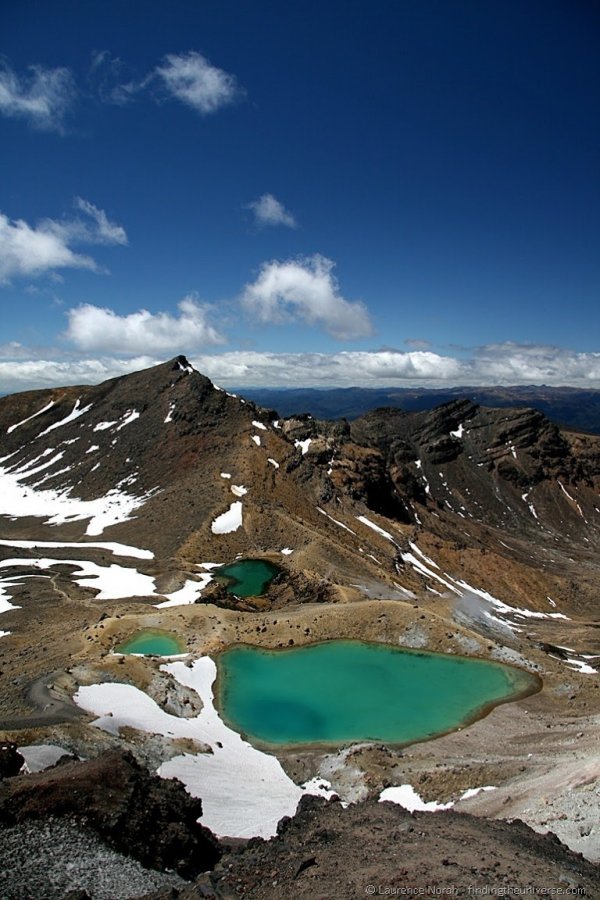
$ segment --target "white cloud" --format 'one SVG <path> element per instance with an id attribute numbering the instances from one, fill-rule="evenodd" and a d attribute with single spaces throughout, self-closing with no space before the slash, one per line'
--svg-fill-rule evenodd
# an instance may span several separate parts
<path id="1" fill-rule="evenodd" d="M 254 212 L 256 224 L 260 226 L 273 225 L 283 225 L 288 227 L 295 228 L 297 223 L 294 216 L 270 193 L 265 193 L 259 199 L 248 204 L 246 208 L 250 209 Z"/>
<path id="2" fill-rule="evenodd" d="M 562 348 L 508 343 L 480 348 L 470 359 L 459 359 L 430 352 L 403 352 L 390 350 L 326 353 L 263 353 L 252 351 L 235 351 L 218 354 L 190 354 L 191 361 L 197 369 L 221 386 L 336 387 L 435 387 L 533 384 L 568 385 L 575 387 L 600 389 L 600 352 L 582 353 Z M 142 353 L 126 358 L 115 358 L 116 347 L 107 351 L 112 355 L 78 358 L 45 348 L 35 351 L 15 342 L 0 347 L 0 393 L 71 384 L 94 383 L 164 362 L 169 355 L 183 349 L 180 343 L 165 350 L 153 346 L 151 334 L 147 346 L 153 355 Z M 128 317 L 114 317 L 122 324 Z M 128 347 L 132 354 L 136 353 L 135 347 Z"/>
<path id="3" fill-rule="evenodd" d="M 129 354 L 144 353 L 163 354 L 196 351 L 208 345 L 223 343 L 225 338 L 208 322 L 208 307 L 197 302 L 195 298 L 188 296 L 178 304 L 180 315 L 176 316 L 166 312 L 152 313 L 143 309 L 127 315 L 120 315 L 110 309 L 85 304 L 68 312 L 69 326 L 64 336 L 80 350 Z"/>
<path id="4" fill-rule="evenodd" d="M 81 384 L 96 384 L 108 379 L 140 370 L 165 361 L 148 356 L 139 356 L 127 359 L 103 358 L 79 359 L 59 359 L 49 356 L 21 361 L 0 361 L 0 393 L 10 393 L 20 391 Z"/>
<path id="5" fill-rule="evenodd" d="M 354 339 L 372 334 L 372 327 L 366 307 L 360 302 L 349 302 L 340 295 L 338 284 L 332 272 L 335 263 L 319 254 L 311 257 L 281 262 L 273 261 L 263 265 L 256 281 L 246 286 L 242 298 L 242 304 L 246 311 L 264 322 L 281 323 L 299 320 L 311 325 L 319 326 L 337 339 Z"/>
<path id="6" fill-rule="evenodd" d="M 0 68 L 0 112 L 6 116 L 24 118 L 32 125 L 41 129 L 63 131 L 64 118 L 75 100 L 76 90 L 74 78 L 69 69 L 63 68 L 48 69 L 41 66 L 30 66 L 28 76 L 20 77 L 7 65 L 3 64 Z"/>
<path id="7" fill-rule="evenodd" d="M 209 114 L 228 104 L 232 103 L 240 93 L 240 89 L 234 76 L 210 64 L 208 60 L 197 52 L 191 51 L 184 54 L 171 54 L 166 56 L 162 65 L 156 68 L 156 72 L 172 95 L 201 114 Z"/>
<path id="8" fill-rule="evenodd" d="M 87 215 L 94 221 L 95 225 L 91 230 L 89 226 L 84 230 L 84 235 L 78 239 L 82 240 L 86 240 L 91 243 L 100 244 L 113 244 L 126 245 L 128 241 L 126 233 L 123 227 L 114 223 L 109 221 L 105 212 L 86 200 L 78 197 L 75 201 L 76 208 L 83 212 Z"/>
<path id="9" fill-rule="evenodd" d="M 78 218 L 60 220 L 44 219 L 33 228 L 23 220 L 12 221 L 0 212 L 0 283 L 6 283 L 11 277 L 37 277 L 58 268 L 80 268 L 98 271 L 98 266 L 91 257 L 74 252 L 71 244 L 127 244 L 127 237 L 124 228 L 109 221 L 104 211 L 78 197 L 75 202 L 76 207 L 91 219 L 91 223 Z"/>
<path id="10" fill-rule="evenodd" d="M 15 276 L 39 276 L 50 270 L 57 268 L 80 268 L 96 270 L 97 266 L 92 258 L 72 252 L 63 236 L 47 228 L 48 220 L 34 228 L 30 227 L 24 220 L 11 221 L 0 212 L 0 284 Z"/>
<path id="11" fill-rule="evenodd" d="M 235 351 L 212 356 L 206 355 L 194 358 L 194 365 L 217 383 L 234 386 L 320 387 L 331 386 L 363 386 L 367 387 L 421 384 L 460 384 L 463 373 L 462 364 L 455 359 L 427 352 L 361 351 L 342 351 L 336 354 L 316 353 L 264 353 L 253 351 Z"/>
<path id="12" fill-rule="evenodd" d="M 92 59 L 88 76 L 88 81 L 92 90 L 96 93 L 100 101 L 105 104 L 121 106 L 125 106 L 135 99 L 136 95 L 147 86 L 152 79 L 152 74 L 141 80 L 137 77 L 132 68 L 118 57 L 113 57 L 109 51 L 99 51 L 92 54 Z"/>
<path id="13" fill-rule="evenodd" d="M 335 354 L 315 353 L 282 353 L 247 351 L 236 351 L 215 355 L 193 357 L 194 366 L 219 384 L 227 386 L 328 387 L 336 386 L 391 387 L 434 387 L 536 384 L 561 385 L 600 389 L 600 352 L 582 353 L 563 348 L 507 343 L 479 348 L 471 358 L 461 359 L 428 351 L 403 352 L 391 350 L 369 351 L 343 351 Z"/>

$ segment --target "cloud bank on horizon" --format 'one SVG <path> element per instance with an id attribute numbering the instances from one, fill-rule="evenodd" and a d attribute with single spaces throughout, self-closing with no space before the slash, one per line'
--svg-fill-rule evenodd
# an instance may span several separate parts
<path id="1" fill-rule="evenodd" d="M 507 343 L 476 348 L 466 359 L 425 351 L 390 350 L 287 353 L 248 351 L 230 351 L 218 354 L 187 353 L 196 368 L 220 386 L 240 388 L 246 387 L 423 387 L 545 384 L 551 386 L 569 385 L 582 388 L 600 388 L 600 353 L 583 353 L 556 347 Z M 71 384 L 95 383 L 164 362 L 168 355 L 181 353 L 183 341 L 173 341 L 169 349 L 168 317 L 152 321 L 147 314 L 130 315 L 127 325 L 132 342 L 124 356 L 102 355 L 85 356 L 63 351 L 50 353 L 41 349 L 35 352 L 18 344 L 0 345 L 0 392 L 6 393 Z M 81 332 L 82 320 L 75 318 L 73 336 L 82 343 L 89 341 L 99 351 L 102 345 L 102 338 L 93 334 L 91 313 L 84 308 L 80 311 L 87 317 L 87 331 Z M 199 315 L 198 328 L 205 327 L 203 310 L 192 301 L 181 301 L 182 314 L 171 333 L 173 339 L 190 316 Z M 161 357 L 142 352 L 149 349 L 147 336 L 154 333 L 163 344 L 166 353 Z M 104 324 L 115 327 L 115 317 L 106 309 L 94 321 L 101 329 Z M 186 303 L 192 303 L 195 308 L 186 314 Z M 130 355 L 134 346 L 139 350 L 137 355 Z"/>
<path id="2" fill-rule="evenodd" d="M 110 41 L 110 11 L 121 7 L 109 0 L 101 21 L 92 8 L 58 12 L 52 54 L 45 53 L 44 22 L 8 16 L 6 40 L 14 47 L 14 62 L 0 56 L 0 118 L 4 120 L 3 150 L 13 179 L 0 208 L 0 393 L 111 378 L 185 352 L 198 369 L 223 386 L 369 386 L 543 384 L 600 388 L 600 370 L 596 193 L 600 188 L 597 170 L 582 148 L 598 145 L 599 125 L 587 115 L 600 86 L 592 30 L 566 10 L 548 11 L 543 29 L 533 11 L 481 8 L 451 13 L 432 20 L 425 6 L 410 13 L 394 3 L 375 16 L 366 2 L 350 15 L 345 3 L 325 12 L 314 2 L 323 38 L 317 46 L 306 27 L 312 5 L 271 17 L 259 2 L 230 23 L 202 5 L 184 17 L 159 12 L 145 21 L 122 19 L 123 40 Z M 549 74 L 540 90 L 523 90 L 541 69 Z M 559 42 L 564 56 L 549 68 L 546 55 Z M 186 49 L 191 33 L 202 34 L 205 47 Z M 102 21 L 106 50 L 91 43 Z M 339 61 L 361 58 L 360 73 Z M 121 44 L 131 58 L 116 55 Z"/>

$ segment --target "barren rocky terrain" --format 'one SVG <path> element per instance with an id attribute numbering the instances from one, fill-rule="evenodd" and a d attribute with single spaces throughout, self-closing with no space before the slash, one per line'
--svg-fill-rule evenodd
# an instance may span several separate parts
<path id="1" fill-rule="evenodd" d="M 239 642 L 278 648 L 343 637 L 501 660 L 538 673 L 543 689 L 444 737 L 407 747 L 374 745 L 277 751 L 283 770 L 295 784 L 324 779 L 349 807 L 309 805 L 272 844 L 251 845 L 223 862 L 201 889 L 219 896 L 360 896 L 368 885 L 453 885 L 465 892 L 469 885 L 583 886 L 589 896 L 600 895 L 598 806 L 600 802 L 598 556 L 600 545 L 600 438 L 561 430 L 534 409 L 485 409 L 462 399 L 428 413 L 378 409 L 354 421 L 323 422 L 306 416 L 284 419 L 215 388 L 180 357 L 154 369 L 100 385 L 15 395 L 0 399 L 0 629 L 0 723 L 3 738 L 24 747 L 51 744 L 88 759 L 106 751 L 129 750 L 150 772 L 182 754 L 207 751 L 184 740 L 133 727 L 102 730 L 72 698 L 80 688 L 105 683 L 137 687 L 172 716 L 193 718 L 207 700 L 160 668 L 163 659 L 115 655 L 118 642 L 143 628 L 159 628 L 183 640 L 190 662 Z M 211 578 L 210 564 L 231 562 L 237 555 L 274 560 L 283 570 L 264 597 L 236 599 Z M 458 812 L 409 813 L 376 800 L 386 787 L 411 784 L 423 802 L 454 803 Z M 588 862 L 578 861 L 548 837 L 545 843 L 511 821 L 522 820 L 539 834 L 549 831 Z M 494 787 L 462 800 L 465 790 Z"/>

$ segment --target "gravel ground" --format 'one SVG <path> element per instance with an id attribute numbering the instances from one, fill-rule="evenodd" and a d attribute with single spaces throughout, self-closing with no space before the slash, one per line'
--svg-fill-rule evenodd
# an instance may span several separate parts
<path id="1" fill-rule="evenodd" d="M 70 891 L 85 890 L 93 900 L 125 900 L 168 887 L 184 887 L 188 883 L 176 875 L 146 869 L 141 864 L 110 849 L 89 829 L 76 823 L 57 819 L 45 819 L 0 830 L 0 899 L 5 900 L 62 900 Z"/>

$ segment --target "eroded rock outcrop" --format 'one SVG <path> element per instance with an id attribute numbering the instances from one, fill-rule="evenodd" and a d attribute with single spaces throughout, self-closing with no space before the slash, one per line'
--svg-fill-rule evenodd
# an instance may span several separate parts
<path id="1" fill-rule="evenodd" d="M 150 868 L 175 870 L 184 877 L 189 878 L 214 867 L 221 854 L 217 841 L 209 830 L 198 824 L 197 820 L 202 812 L 201 801 L 190 796 L 179 781 L 162 779 L 147 773 L 128 752 L 111 751 L 89 761 L 68 762 L 40 773 L 5 780 L 0 786 L 0 824 L 8 827 L 28 821 L 51 817 L 66 817 L 80 821 L 89 826 L 111 846 L 123 853 L 132 856 Z"/>

